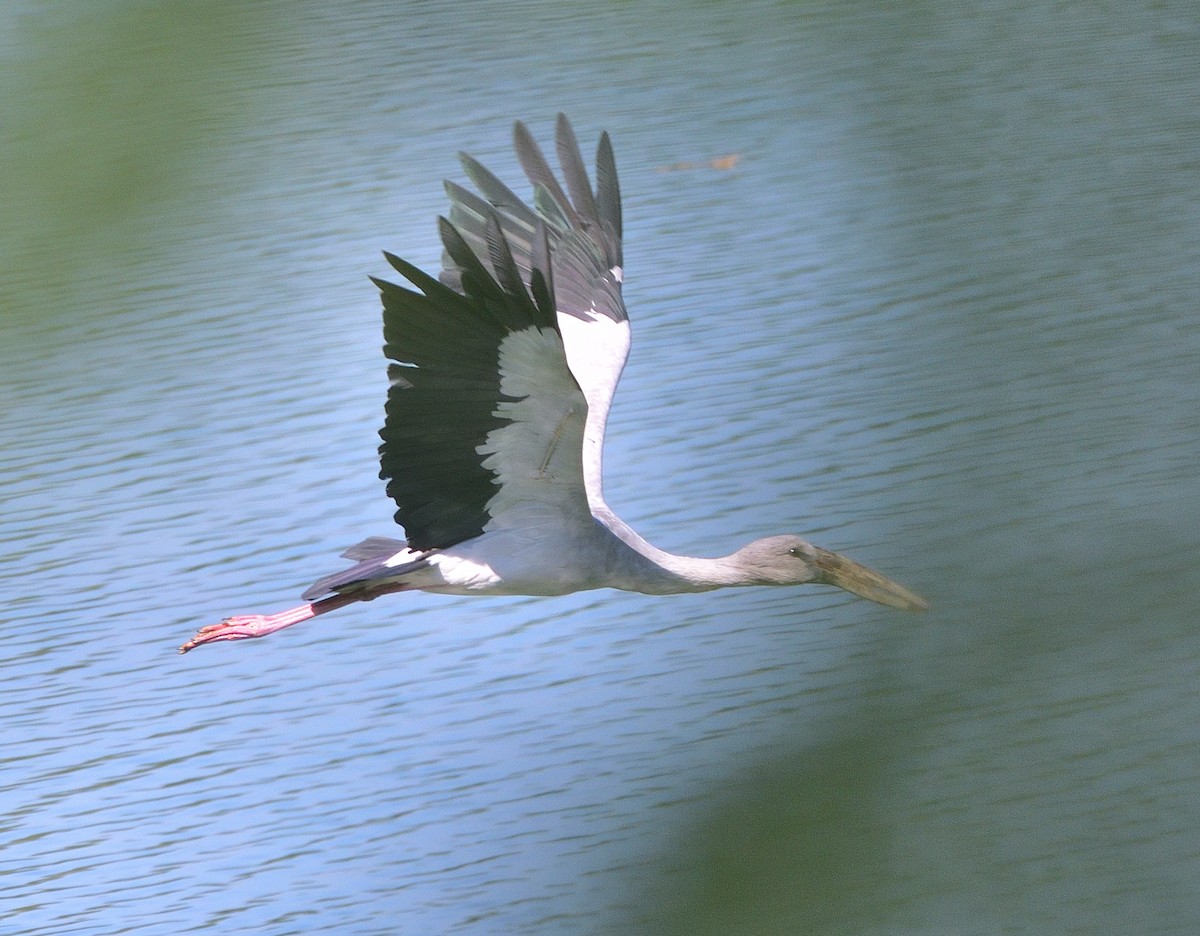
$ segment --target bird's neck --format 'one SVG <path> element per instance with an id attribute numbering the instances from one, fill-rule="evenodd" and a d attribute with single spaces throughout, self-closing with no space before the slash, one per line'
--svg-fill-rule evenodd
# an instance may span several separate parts
<path id="1" fill-rule="evenodd" d="M 715 558 L 703 558 L 680 556 L 662 550 L 647 541 L 608 510 L 606 515 L 601 518 L 602 522 L 622 543 L 639 557 L 632 565 L 620 564 L 630 572 L 627 582 L 613 581 L 612 585 L 627 590 L 650 594 L 668 594 L 705 591 L 724 587 L 747 584 L 741 569 L 731 556 Z"/>
<path id="2" fill-rule="evenodd" d="M 740 569 L 729 556 L 716 558 L 686 557 L 668 553 L 651 546 L 654 554 L 651 558 L 665 574 L 664 588 L 638 589 L 650 593 L 696 592 L 747 584 Z"/>

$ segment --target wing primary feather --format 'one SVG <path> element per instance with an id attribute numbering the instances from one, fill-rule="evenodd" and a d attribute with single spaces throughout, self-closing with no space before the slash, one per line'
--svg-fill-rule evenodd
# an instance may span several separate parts
<path id="1" fill-rule="evenodd" d="M 562 189 L 549 166 L 539 146 L 524 123 L 518 120 L 514 126 L 514 146 L 520 163 L 531 183 L 543 185 L 559 204 L 561 212 L 569 218 L 572 226 L 579 226 L 580 220 L 574 208 Z"/>
<path id="2" fill-rule="evenodd" d="M 512 299 L 523 305 L 532 302 L 526 290 L 510 248 L 501 230 L 499 220 L 493 215 L 488 220 L 485 233 L 490 258 L 498 282 L 505 293 Z"/>
<path id="3" fill-rule="evenodd" d="M 572 228 L 572 222 L 565 213 L 563 206 L 553 193 L 546 186 L 539 182 L 535 184 L 533 198 L 534 204 L 542 218 L 560 235 L 567 234 Z"/>
<path id="4" fill-rule="evenodd" d="M 500 291 L 499 286 L 454 226 L 445 217 L 439 217 L 438 223 L 443 245 L 461 272 L 464 292 L 470 295 L 477 295 L 480 299 L 495 298 Z"/>
<path id="5" fill-rule="evenodd" d="M 545 222 L 538 220 L 531 249 L 531 262 L 530 287 L 535 303 L 539 305 L 545 314 L 555 316 L 554 286 L 549 246 Z"/>
<path id="6" fill-rule="evenodd" d="M 441 282 L 407 261 L 385 251 L 384 256 L 388 263 L 411 283 L 428 296 L 447 289 Z M 372 281 L 381 286 L 382 281 L 371 276 Z"/>
<path id="7" fill-rule="evenodd" d="M 536 221 L 536 215 L 527 205 L 489 170 L 468 154 L 460 153 L 459 157 L 467 176 L 492 205 L 507 212 L 533 226 Z"/>
<path id="8" fill-rule="evenodd" d="M 559 112 L 556 123 L 556 145 L 559 162 L 576 211 L 588 222 L 598 219 L 598 213 L 591 186 L 576 137 L 569 121 L 564 114 Z"/>
<path id="9" fill-rule="evenodd" d="M 501 227 L 514 250 L 515 254 L 522 250 L 527 252 L 537 218 L 533 213 L 527 211 L 519 216 L 488 201 L 451 181 L 446 181 L 444 185 L 452 203 L 450 220 L 469 243 L 475 238 L 479 238 L 482 244 L 482 234 L 489 216 L 496 214 L 501 223 Z"/>
<path id="10" fill-rule="evenodd" d="M 598 213 L 601 220 L 611 227 L 611 232 L 616 244 L 616 265 L 623 265 L 621 242 L 623 235 L 623 225 L 620 190 L 614 155 L 608 132 L 602 132 L 597 149 L 596 164 Z"/>

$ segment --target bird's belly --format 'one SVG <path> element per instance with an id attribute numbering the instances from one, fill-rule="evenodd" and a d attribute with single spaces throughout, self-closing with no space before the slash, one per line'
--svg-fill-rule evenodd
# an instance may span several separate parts
<path id="1" fill-rule="evenodd" d="M 479 594 L 553 596 L 599 587 L 593 568 L 574 563 L 557 551 L 540 549 L 536 545 L 507 550 L 501 555 L 483 555 L 481 550 L 455 548 L 429 557 L 430 566 L 413 585 L 425 591 L 448 594 Z"/>

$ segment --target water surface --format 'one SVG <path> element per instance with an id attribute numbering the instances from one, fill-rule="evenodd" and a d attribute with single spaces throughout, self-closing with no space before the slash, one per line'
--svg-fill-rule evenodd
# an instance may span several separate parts
<path id="1" fill-rule="evenodd" d="M 1190 932 L 1198 916 L 1197 759 L 1197 284 L 1196 16 L 1185 3 L 1057 12 L 1042 4 L 911 5 L 773 3 L 520 7 L 488 2 L 459 7 L 209 5 L 205 17 L 128 5 L 16 5 L 3 47 L 13 100 L 0 168 L 11 203 L 0 270 L 5 340 L 0 346 L 0 574 L 4 587 L 0 741 L 0 922 L 21 933 L 813 933 Z M 625 197 L 627 285 L 635 348 L 611 417 L 609 502 L 663 548 L 713 556 L 763 533 L 794 531 L 878 566 L 931 598 L 931 614 L 907 616 L 824 590 L 741 590 L 667 599 L 599 592 L 552 600 L 395 596 L 260 641 L 173 653 L 196 627 L 230 613 L 283 608 L 359 537 L 393 531 L 374 456 L 385 385 L 377 298 L 365 275 L 386 273 L 381 249 L 436 267 L 435 218 L 462 148 L 518 184 L 508 128 L 520 116 L 546 141 L 556 110 L 568 111 L 587 150 L 602 128 L 613 134 Z"/>

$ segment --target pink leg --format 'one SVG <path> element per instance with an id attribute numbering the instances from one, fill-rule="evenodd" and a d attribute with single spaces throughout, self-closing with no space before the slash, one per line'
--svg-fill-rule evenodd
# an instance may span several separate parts
<path id="1" fill-rule="evenodd" d="M 406 590 L 404 585 L 394 585 L 370 591 L 336 595 L 269 615 L 245 615 L 230 617 L 216 624 L 203 627 L 188 641 L 179 648 L 179 653 L 185 653 L 201 645 L 221 641 L 229 641 L 261 637 L 360 600 L 369 600 L 389 592 Z"/>
<path id="2" fill-rule="evenodd" d="M 214 642 L 262 637 L 349 603 L 358 599 L 347 596 L 335 596 L 318 602 L 310 603 L 272 614 L 241 615 L 227 618 L 219 623 L 203 627 L 188 641 L 180 647 L 180 653 L 185 653 L 198 646 Z"/>
<path id="3" fill-rule="evenodd" d="M 211 624 L 196 631 L 196 636 L 179 648 L 179 653 L 186 653 L 204 643 L 215 643 L 219 641 L 242 641 L 249 637 L 262 637 L 327 612 L 352 604 L 356 601 L 367 601 L 392 592 L 407 592 L 408 588 L 399 583 L 384 587 L 343 595 L 334 595 L 315 601 L 310 605 L 300 605 L 270 614 L 239 614 L 235 617 L 225 619 L 219 624 Z"/>

